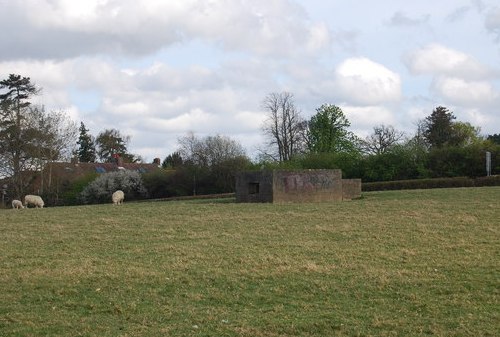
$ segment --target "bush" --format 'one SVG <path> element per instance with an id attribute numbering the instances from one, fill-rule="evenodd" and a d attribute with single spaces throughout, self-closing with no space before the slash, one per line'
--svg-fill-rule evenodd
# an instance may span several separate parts
<path id="1" fill-rule="evenodd" d="M 111 172 L 102 174 L 88 185 L 81 193 L 80 197 L 83 203 L 87 204 L 96 203 L 102 203 L 111 202 L 111 196 L 114 191 L 119 190 L 124 191 L 126 200 L 134 200 L 147 197 L 147 191 L 143 183 L 141 175 L 135 171 L 119 171 L 115 172 Z"/>
<path id="2" fill-rule="evenodd" d="M 500 176 L 489 176 L 491 177 L 469 178 L 465 177 L 447 178 L 424 179 L 408 180 L 377 182 L 362 183 L 362 191 L 369 191 L 392 190 L 417 189 L 444 188 L 465 187 L 497 186 L 500 186 Z"/>

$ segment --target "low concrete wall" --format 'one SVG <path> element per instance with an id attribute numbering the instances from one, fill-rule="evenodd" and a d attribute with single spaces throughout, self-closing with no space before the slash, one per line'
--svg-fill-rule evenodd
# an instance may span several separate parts
<path id="1" fill-rule="evenodd" d="M 343 179 L 342 182 L 342 196 L 343 200 L 350 200 L 354 199 L 362 197 L 361 196 L 361 185 L 362 187 L 361 179 Z"/>

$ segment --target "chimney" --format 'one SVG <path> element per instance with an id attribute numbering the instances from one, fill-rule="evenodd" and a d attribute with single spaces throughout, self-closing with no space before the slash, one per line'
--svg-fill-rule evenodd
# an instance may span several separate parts
<path id="1" fill-rule="evenodd" d="M 120 156 L 119 154 L 113 154 L 113 157 L 118 168 L 119 167 L 123 167 L 123 160 Z"/>

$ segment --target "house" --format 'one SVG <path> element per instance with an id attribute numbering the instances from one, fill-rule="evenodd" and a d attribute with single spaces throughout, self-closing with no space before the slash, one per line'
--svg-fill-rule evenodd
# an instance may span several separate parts
<path id="1" fill-rule="evenodd" d="M 160 159 L 157 157 L 153 163 L 124 163 L 118 156 L 113 162 L 105 163 L 83 163 L 73 160 L 70 162 L 53 162 L 49 163 L 40 171 L 32 185 L 32 189 L 34 193 L 42 194 L 45 192 L 55 192 L 60 191 L 70 184 L 80 179 L 94 175 L 96 176 L 100 174 L 117 171 L 124 170 L 136 171 L 142 174 L 152 172 L 160 168 Z"/>
<path id="2" fill-rule="evenodd" d="M 361 179 L 342 179 L 342 174 L 341 170 L 275 170 L 271 171 L 248 171 L 238 173 L 236 177 L 236 202 L 268 202 L 272 203 L 305 202 L 336 201 L 349 200 L 361 197 Z"/>

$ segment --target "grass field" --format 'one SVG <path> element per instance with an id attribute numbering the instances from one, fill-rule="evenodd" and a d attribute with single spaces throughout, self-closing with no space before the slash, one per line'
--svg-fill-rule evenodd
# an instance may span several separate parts
<path id="1" fill-rule="evenodd" d="M 500 336 L 500 187 L 377 192 L 364 193 L 363 199 L 348 202 L 308 204 L 237 204 L 227 200 L 127 203 L 122 206 L 105 205 L 0 211 L 0 336 Z"/>

